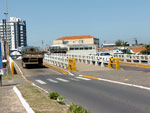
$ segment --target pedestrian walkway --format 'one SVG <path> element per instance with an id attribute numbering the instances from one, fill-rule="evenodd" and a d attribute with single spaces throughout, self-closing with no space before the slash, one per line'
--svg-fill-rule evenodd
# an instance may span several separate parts
<path id="1" fill-rule="evenodd" d="M 12 75 L 15 76 L 12 80 L 3 80 L 2 82 L 2 86 L 0 86 L 0 113 L 26 113 L 26 112 L 20 101 L 18 97 L 14 91 L 13 88 L 15 85 L 24 84 L 24 85 L 27 84 L 23 79 L 21 76 L 17 75 Z"/>
<path id="2" fill-rule="evenodd" d="M 0 88 L 0 113 L 26 113 L 26 112 L 21 103 L 20 102 L 20 101 L 17 96 L 13 89 L 13 86 L 3 86 L 1 87 Z"/>

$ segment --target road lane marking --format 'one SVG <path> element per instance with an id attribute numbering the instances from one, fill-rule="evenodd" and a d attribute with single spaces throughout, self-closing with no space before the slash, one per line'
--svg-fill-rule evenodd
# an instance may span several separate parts
<path id="1" fill-rule="evenodd" d="M 82 77 L 93 79 L 94 79 L 98 80 L 99 78 L 91 76 L 83 75 Z"/>
<path id="2" fill-rule="evenodd" d="M 125 83 L 123 82 L 121 82 L 110 80 L 99 78 L 99 80 L 104 81 L 105 81 L 109 82 L 123 85 L 130 86 L 142 89 L 150 90 L 150 88 L 148 87 L 138 85 Z"/>
<path id="3" fill-rule="evenodd" d="M 57 80 L 65 82 L 69 82 L 69 80 L 67 80 L 60 78 L 56 78 Z"/>
<path id="4" fill-rule="evenodd" d="M 45 84 L 47 83 L 41 80 L 35 80 L 39 83 L 41 84 Z"/>
<path id="5" fill-rule="evenodd" d="M 49 81 L 54 83 L 58 83 L 59 82 L 52 79 L 46 79 Z"/>
<path id="6" fill-rule="evenodd" d="M 71 80 L 76 81 L 81 81 L 79 79 L 73 78 L 68 78 Z"/>
<path id="7" fill-rule="evenodd" d="M 69 75 L 74 76 L 74 74 L 70 72 L 69 73 L 68 71 Z"/>
<path id="8" fill-rule="evenodd" d="M 98 78 L 98 80 L 112 83 L 119 84 L 123 85 L 128 86 L 139 88 L 141 89 L 150 90 L 150 87 L 147 87 L 138 85 L 132 84 L 121 82 L 111 80 L 100 78 Z M 80 77 L 83 77 L 85 75 L 80 75 Z"/>
<path id="9" fill-rule="evenodd" d="M 92 79 L 80 77 L 76 77 L 76 78 L 84 80 L 90 80 Z"/>
<path id="10" fill-rule="evenodd" d="M 128 78 L 125 78 L 124 81 L 128 81 Z"/>
<path id="11" fill-rule="evenodd" d="M 32 85 L 40 89 L 46 93 L 48 94 L 49 92 L 42 88 L 32 82 L 33 81 L 28 80 L 27 82 L 28 82 Z M 21 75 L 25 81 L 26 78 L 23 73 L 21 69 L 16 62 L 15 63 L 21 74 Z M 51 90 L 51 92 L 52 92 L 52 91 Z"/>

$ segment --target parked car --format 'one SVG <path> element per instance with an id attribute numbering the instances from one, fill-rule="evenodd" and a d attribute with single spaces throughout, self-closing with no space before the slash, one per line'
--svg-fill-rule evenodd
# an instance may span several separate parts
<path id="1" fill-rule="evenodd" d="M 109 58 L 113 56 L 109 53 L 107 52 L 99 52 L 95 55 L 99 58 L 97 59 L 102 59 L 107 62 L 109 62 Z"/>
<path id="2" fill-rule="evenodd" d="M 113 56 L 109 53 L 107 52 L 99 52 L 95 55 L 100 56 L 111 56 L 109 57 Z"/>

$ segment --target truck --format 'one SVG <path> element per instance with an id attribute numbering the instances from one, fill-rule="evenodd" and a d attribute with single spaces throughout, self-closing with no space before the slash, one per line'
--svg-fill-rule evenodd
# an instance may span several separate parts
<path id="1" fill-rule="evenodd" d="M 33 46 L 29 47 L 23 47 L 21 51 L 22 57 L 22 64 L 23 68 L 28 67 L 30 65 L 34 65 L 41 66 L 43 63 L 44 54 L 43 54 L 41 50 L 40 52 L 40 49 L 36 47 L 31 47 Z"/>

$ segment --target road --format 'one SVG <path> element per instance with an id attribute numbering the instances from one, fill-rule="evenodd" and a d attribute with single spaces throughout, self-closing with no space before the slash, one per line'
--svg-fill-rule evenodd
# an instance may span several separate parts
<path id="1" fill-rule="evenodd" d="M 24 69 L 22 68 L 20 63 L 18 61 L 17 63 L 27 78 L 34 83 L 48 91 L 56 91 L 58 92 L 70 102 L 81 105 L 87 109 L 89 109 L 91 113 L 150 113 L 150 106 L 149 108 L 150 103 L 149 98 L 150 100 L 150 92 L 146 90 L 120 85 L 92 79 L 83 78 L 79 76 L 75 76 L 65 75 L 59 73 L 49 68 L 40 68 Z"/>
<path id="2" fill-rule="evenodd" d="M 150 68 L 147 68 L 137 67 L 124 65 L 120 65 L 120 69 L 121 68 L 125 70 L 131 70 L 138 71 L 142 71 L 146 73 L 150 73 Z"/>

